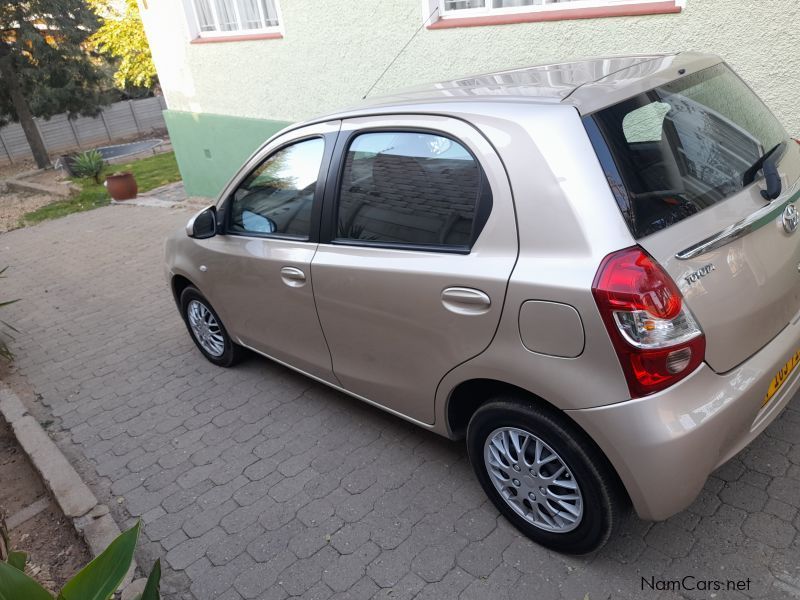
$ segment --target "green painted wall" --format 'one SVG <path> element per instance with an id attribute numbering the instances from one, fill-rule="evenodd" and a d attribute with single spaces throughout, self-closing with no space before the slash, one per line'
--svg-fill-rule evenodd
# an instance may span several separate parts
<path id="1" fill-rule="evenodd" d="M 246 159 L 272 135 L 289 124 L 288 122 L 237 117 L 206 113 L 196 113 L 171 110 L 165 110 L 164 116 L 188 195 L 213 197 L 217 195 L 235 172 L 239 169 Z"/>

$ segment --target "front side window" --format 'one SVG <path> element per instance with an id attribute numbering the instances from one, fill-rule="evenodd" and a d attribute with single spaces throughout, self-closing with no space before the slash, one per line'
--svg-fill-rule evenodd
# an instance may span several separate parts
<path id="1" fill-rule="evenodd" d="M 592 142 L 629 227 L 635 237 L 641 237 L 670 226 L 743 190 L 750 182 L 746 175 L 761 156 L 788 138 L 788 134 L 759 98 L 726 65 L 721 64 L 684 77 L 614 105 L 585 118 Z"/>
<path id="2" fill-rule="evenodd" d="M 193 6 L 201 36 L 234 34 L 239 33 L 253 33 L 263 31 L 273 31 L 277 29 L 279 24 L 275 0 L 192 0 Z"/>
<path id="3" fill-rule="evenodd" d="M 320 137 L 292 144 L 271 155 L 253 171 L 235 191 L 231 200 L 228 232 L 236 234 L 278 235 L 307 239 L 310 234 L 311 216 L 316 187 L 324 152 L 324 142 Z"/>
<path id="4" fill-rule="evenodd" d="M 491 194 L 478 162 L 463 146 L 450 138 L 428 133 L 404 132 L 377 132 L 361 134 L 353 140 L 347 151 L 338 204 L 337 239 L 393 244 L 469 248 L 484 220 L 480 218 L 490 206 Z"/>

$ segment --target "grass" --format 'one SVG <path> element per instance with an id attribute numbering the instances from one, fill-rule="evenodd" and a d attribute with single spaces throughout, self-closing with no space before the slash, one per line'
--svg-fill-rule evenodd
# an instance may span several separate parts
<path id="1" fill-rule="evenodd" d="M 81 191 L 76 195 L 68 199 L 51 203 L 24 215 L 21 220 L 21 225 L 31 225 L 45 220 L 57 218 L 73 213 L 85 211 L 110 204 L 110 198 L 103 184 L 98 184 L 91 178 L 73 178 L 72 181 L 81 187 Z M 181 178 L 173 152 L 168 152 L 126 163 L 109 165 L 105 166 L 101 175 L 101 181 L 106 175 L 116 172 L 128 171 L 134 174 L 137 182 L 139 192 L 146 192 L 166 184 L 179 181 Z"/>

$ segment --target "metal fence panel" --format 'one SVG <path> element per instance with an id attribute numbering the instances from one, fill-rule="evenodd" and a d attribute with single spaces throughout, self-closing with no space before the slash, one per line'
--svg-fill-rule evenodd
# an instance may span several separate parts
<path id="1" fill-rule="evenodd" d="M 23 130 L 19 124 L 13 124 L 0 129 L 0 132 L 8 149 L 12 159 L 24 158 L 30 156 L 30 149 Z"/>
<path id="2" fill-rule="evenodd" d="M 78 146 L 78 139 L 72 128 L 66 115 L 62 114 L 53 117 L 49 120 L 37 119 L 36 122 L 48 152 L 55 153 L 65 152 L 73 148 Z"/>
<path id="3" fill-rule="evenodd" d="M 118 102 L 105 107 L 97 117 L 80 117 L 71 122 L 65 114 L 59 114 L 48 120 L 40 119 L 35 120 L 49 154 L 56 154 L 77 151 L 137 135 L 145 134 L 166 128 L 162 112 L 167 108 L 163 96 L 149 98 Z M 15 123 L 0 127 L 0 164 L 33 158 L 32 154 L 21 126 Z"/>
<path id="4" fill-rule="evenodd" d="M 106 121 L 111 132 L 112 138 L 117 139 L 134 135 L 139 133 L 136 122 L 130 108 L 129 102 L 120 102 L 111 105 L 104 110 Z"/>
<path id="5" fill-rule="evenodd" d="M 72 122 L 72 126 L 77 135 L 81 147 L 90 147 L 109 142 L 112 140 L 107 133 L 102 118 L 98 116 L 93 118 L 89 117 L 80 117 Z"/>

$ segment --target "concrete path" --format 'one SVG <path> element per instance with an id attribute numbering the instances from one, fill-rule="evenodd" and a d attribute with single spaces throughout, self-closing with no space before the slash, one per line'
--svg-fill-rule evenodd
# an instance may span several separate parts
<path id="1" fill-rule="evenodd" d="M 140 206 L 112 206 L 0 235 L 0 265 L 11 265 L 0 291 L 2 298 L 22 298 L 0 315 L 18 327 L 16 386 L 27 389 L 37 417 L 54 421 L 49 429 L 101 502 L 111 506 L 121 527 L 140 517 L 145 523 L 139 562 L 147 568 L 160 555 L 165 567 L 165 599 L 236 600 L 243 598 L 487 598 L 597 600 L 604 598 L 800 598 L 800 403 L 797 399 L 755 444 L 712 477 L 692 508 L 662 524 L 643 523 L 631 517 L 615 540 L 593 557 L 563 558 L 530 543 L 499 517 L 472 476 L 463 446 L 434 436 L 263 359 L 253 358 L 233 370 L 218 369 L 205 361 L 190 341 L 163 278 L 163 237 L 186 222 L 188 211 Z M 688 576 L 687 585 L 709 579 L 751 579 L 748 591 L 642 591 L 642 577 L 658 588 Z"/>

